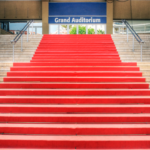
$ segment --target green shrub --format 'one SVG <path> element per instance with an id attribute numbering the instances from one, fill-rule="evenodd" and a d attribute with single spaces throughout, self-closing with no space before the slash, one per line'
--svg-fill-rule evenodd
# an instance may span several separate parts
<path id="1" fill-rule="evenodd" d="M 86 26 L 80 26 L 79 24 L 79 34 L 86 34 Z"/>
<path id="2" fill-rule="evenodd" d="M 97 34 L 105 34 L 104 31 L 99 29 L 98 31 L 97 29 Z"/>
<path id="3" fill-rule="evenodd" d="M 72 27 L 72 28 L 69 33 L 72 34 L 76 34 L 77 30 L 76 32 L 76 26 Z"/>
<path id="4" fill-rule="evenodd" d="M 88 34 L 95 34 L 95 30 L 93 28 L 89 28 L 88 30 Z"/>
<path id="5" fill-rule="evenodd" d="M 86 34 L 86 26 L 80 26 L 79 24 L 78 28 L 79 26 L 79 34 Z M 72 34 L 76 34 L 77 30 L 76 26 L 72 27 L 72 28 L 69 33 Z M 95 32 L 94 28 L 91 28 L 91 26 L 88 30 L 88 34 L 95 34 Z M 97 29 L 97 34 L 105 34 L 105 32 L 104 31 L 99 29 L 98 31 Z"/>

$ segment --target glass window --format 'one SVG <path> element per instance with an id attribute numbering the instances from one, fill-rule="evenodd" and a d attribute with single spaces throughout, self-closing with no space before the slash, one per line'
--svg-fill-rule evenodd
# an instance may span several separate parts
<path id="1" fill-rule="evenodd" d="M 95 34 L 95 25 L 94 25 L 90 24 L 92 25 L 88 25 L 88 34 Z"/>
<path id="2" fill-rule="evenodd" d="M 60 34 L 67 34 L 67 25 L 60 25 Z"/>
<path id="3" fill-rule="evenodd" d="M 56 25 L 50 25 L 50 34 L 58 34 L 58 27 L 60 26 Z"/>
<path id="4" fill-rule="evenodd" d="M 78 28 L 78 34 L 86 34 L 86 25 L 82 24 L 84 25 L 79 25 Z"/>
<path id="5" fill-rule="evenodd" d="M 29 34 L 33 35 L 37 33 L 35 33 L 35 28 L 33 26 L 33 31 L 31 26 L 30 28 L 29 26 Z"/>
<path id="6" fill-rule="evenodd" d="M 69 25 L 69 34 L 77 34 L 77 25 Z"/>
<path id="7" fill-rule="evenodd" d="M 41 28 L 37 28 L 37 33 L 35 34 L 42 34 L 42 26 Z"/>
<path id="8" fill-rule="evenodd" d="M 105 25 L 97 25 L 97 34 L 105 34 Z"/>
<path id="9" fill-rule="evenodd" d="M 9 24 L 10 32 L 14 33 L 15 34 L 21 33 L 20 32 L 24 27 L 27 23 L 28 22 L 10 22 Z M 28 29 L 29 32 L 28 33 L 31 34 L 42 34 L 42 22 L 40 21 L 33 21 L 35 22 L 31 24 Z M 27 32 L 26 30 L 25 34 L 27 34 Z M 32 25 L 33 27 L 33 32 L 32 29 Z"/>

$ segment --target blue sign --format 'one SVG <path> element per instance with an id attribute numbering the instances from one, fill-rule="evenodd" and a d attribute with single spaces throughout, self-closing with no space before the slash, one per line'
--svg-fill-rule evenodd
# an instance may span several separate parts
<path id="1" fill-rule="evenodd" d="M 106 2 L 88 2 L 84 3 L 49 3 L 49 24 L 106 24 L 106 6 Z"/>
<path id="2" fill-rule="evenodd" d="M 69 23 L 74 24 L 91 24 L 89 23 L 94 24 L 92 23 L 97 24 L 101 24 L 101 23 L 105 24 L 106 22 L 106 17 L 49 17 L 49 23 L 54 24 L 65 24 L 63 23 L 67 24 L 71 24 Z"/>

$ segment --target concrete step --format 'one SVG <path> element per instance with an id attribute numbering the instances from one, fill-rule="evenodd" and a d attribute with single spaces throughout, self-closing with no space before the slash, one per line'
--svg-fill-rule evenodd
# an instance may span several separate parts
<path id="1" fill-rule="evenodd" d="M 3 82 L 3 77 L 0 77 L 0 82 Z"/>

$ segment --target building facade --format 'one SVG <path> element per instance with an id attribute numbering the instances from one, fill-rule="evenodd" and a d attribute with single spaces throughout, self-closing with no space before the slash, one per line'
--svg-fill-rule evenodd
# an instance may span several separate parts
<path id="1" fill-rule="evenodd" d="M 150 1 L 148 0 L 18 0 L 0 0 L 0 20 L 1 24 L 5 23 L 7 28 L 8 27 L 7 23 L 10 22 L 27 21 L 31 19 L 33 19 L 36 21 L 42 22 L 42 33 L 45 34 L 49 34 L 51 29 L 49 19 L 50 12 L 54 11 L 50 9 L 49 10 L 50 5 L 56 3 L 63 3 L 61 4 L 68 3 L 84 3 L 84 4 L 96 2 L 94 3 L 106 3 L 106 22 L 102 25 L 105 25 L 105 33 L 110 34 L 114 33 L 113 32 L 113 22 L 116 20 L 120 20 L 124 19 L 131 20 L 149 20 L 150 18 L 150 11 L 149 7 L 150 5 Z M 75 18 L 76 19 L 87 19 L 92 20 L 97 18 L 76 18 Z M 92 10 L 95 10 L 96 7 L 94 5 L 90 5 L 91 9 Z M 56 19 L 55 17 L 57 23 L 62 25 L 62 22 L 60 23 L 60 18 Z M 92 15 L 92 11 L 88 13 L 87 17 L 91 17 Z M 94 28 L 96 33 L 98 28 L 96 25 Z M 74 22 L 69 23 L 71 24 L 69 25 L 74 25 L 75 21 Z M 82 22 L 82 24 L 87 24 L 86 20 L 85 22 Z M 75 8 L 73 8 L 72 11 L 75 11 Z M 69 14 L 69 12 L 67 17 L 71 16 Z M 84 14 L 83 16 L 81 15 L 80 17 L 84 17 Z M 58 33 L 60 28 L 59 26 Z M 73 18 L 69 18 L 72 20 Z M 63 24 L 66 25 L 66 23 Z M 80 25 L 79 22 L 78 25 Z M 91 25 L 95 23 L 90 24 Z M 97 20 L 98 22 L 98 17 Z M 101 24 L 100 22 L 99 25 Z"/>

